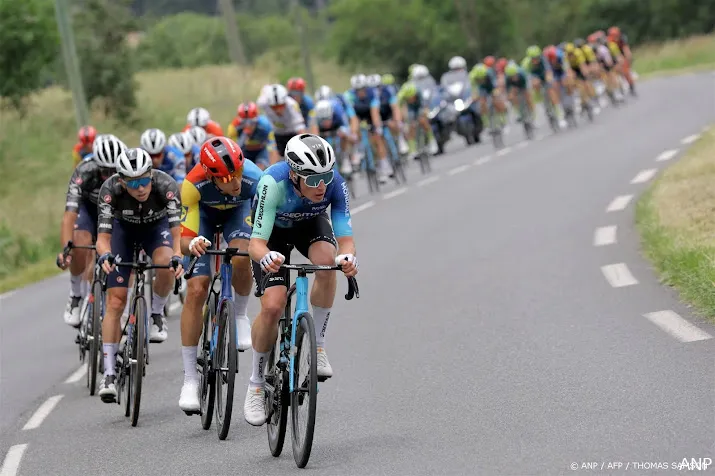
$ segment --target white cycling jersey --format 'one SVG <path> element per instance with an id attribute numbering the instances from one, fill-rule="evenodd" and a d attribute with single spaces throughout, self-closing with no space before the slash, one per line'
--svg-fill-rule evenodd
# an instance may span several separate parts
<path id="1" fill-rule="evenodd" d="M 270 120 L 274 127 L 274 134 L 279 135 L 296 134 L 298 131 L 306 129 L 305 122 L 298 103 L 291 97 L 286 97 L 286 107 L 280 116 L 269 107 L 268 99 L 264 96 L 259 98 L 257 105 L 265 116 Z"/>
<path id="2" fill-rule="evenodd" d="M 606 45 L 599 44 L 595 50 L 597 58 L 608 65 L 613 64 L 613 59 L 609 49 Z"/>

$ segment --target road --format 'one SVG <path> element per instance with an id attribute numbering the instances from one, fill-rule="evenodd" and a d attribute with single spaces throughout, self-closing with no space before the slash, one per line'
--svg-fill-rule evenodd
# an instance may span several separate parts
<path id="1" fill-rule="evenodd" d="M 681 140 L 698 133 L 715 119 L 712 74 L 702 74 L 643 82 L 639 99 L 618 110 L 607 108 L 590 124 L 552 136 L 541 126 L 538 140 L 525 144 L 520 130 L 510 131 L 506 150 L 496 155 L 489 143 L 467 148 L 454 139 L 446 156 L 433 160 L 432 181 L 411 166 L 407 188 L 391 186 L 380 195 L 356 199 L 353 223 L 361 264 L 359 301 L 337 301 L 326 344 L 336 376 L 320 386 L 315 442 L 307 471 L 317 475 L 512 475 L 584 473 L 587 469 L 571 470 L 570 464 L 622 462 L 625 467 L 602 474 L 667 474 L 646 464 L 680 462 L 684 458 L 715 457 L 715 403 L 713 386 L 714 328 L 691 314 L 672 290 L 661 286 L 639 250 L 639 239 L 633 225 L 635 200 L 653 178 L 651 169 L 662 170 L 684 150 Z M 5 474 L 37 475 L 104 474 L 230 474 L 283 475 L 297 472 L 288 443 L 280 459 L 269 454 L 265 429 L 248 426 L 241 413 L 250 366 L 250 353 L 241 354 L 233 422 L 228 440 L 218 441 L 215 430 L 202 431 L 198 417 L 186 417 L 177 406 L 183 377 L 177 312 L 169 319 L 169 340 L 152 345 L 138 428 L 132 428 L 119 407 L 88 396 L 81 373 L 79 381 L 67 383 L 79 366 L 73 331 L 61 321 L 69 280 L 62 275 L 0 298 L 0 458 L 5 458 Z M 30 419 L 41 422 L 35 428 L 23 429 Z M 249 308 L 254 316 L 257 302 L 253 298 Z"/>

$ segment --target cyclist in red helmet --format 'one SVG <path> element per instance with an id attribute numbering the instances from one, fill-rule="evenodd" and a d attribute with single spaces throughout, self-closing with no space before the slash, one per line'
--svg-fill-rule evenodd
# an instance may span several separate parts
<path id="1" fill-rule="evenodd" d="M 184 380 L 179 401 L 180 408 L 188 414 L 199 413 L 199 378 L 196 368 L 197 348 L 202 328 L 202 309 L 207 296 L 211 272 L 211 261 L 205 252 L 215 238 L 217 227 L 222 227 L 223 237 L 230 247 L 246 250 L 252 230 L 251 205 L 262 171 L 252 162 L 244 159 L 243 152 L 237 143 L 226 137 L 216 137 L 203 143 L 200 153 L 200 161 L 188 174 L 182 184 L 181 193 L 183 209 L 181 225 L 181 247 L 185 257 L 184 265 L 187 266 L 191 256 L 201 256 L 187 285 L 187 294 L 181 316 L 181 334 L 184 369 Z M 251 347 L 251 325 L 246 313 L 252 282 L 251 266 L 249 257 L 236 257 L 232 259 L 236 318 L 238 337 L 238 350 L 245 350 Z"/>
<path id="2" fill-rule="evenodd" d="M 237 115 L 229 128 L 229 133 L 233 133 L 233 137 L 243 150 L 245 158 L 253 162 L 262 170 L 266 168 L 271 164 L 278 162 L 279 158 L 277 151 L 273 126 L 266 116 L 261 114 L 256 103 L 252 102 L 239 104 L 237 111 Z"/>
<path id="3" fill-rule="evenodd" d="M 92 153 L 92 147 L 97 135 L 97 132 L 95 128 L 91 126 L 82 126 L 78 132 L 78 142 L 74 145 L 72 154 L 73 156 L 73 167 L 76 167 L 83 158 Z"/>
<path id="4" fill-rule="evenodd" d="M 317 134 L 317 124 L 315 118 L 315 104 L 313 98 L 305 92 L 306 86 L 305 80 L 299 77 L 289 78 L 286 86 L 289 95 L 298 103 L 306 125 L 312 133 Z"/>

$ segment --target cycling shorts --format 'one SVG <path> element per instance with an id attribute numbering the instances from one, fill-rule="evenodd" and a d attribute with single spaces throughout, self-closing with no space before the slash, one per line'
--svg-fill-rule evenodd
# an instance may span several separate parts
<path id="1" fill-rule="evenodd" d="M 383 123 L 392 119 L 393 115 L 392 107 L 388 104 L 382 104 L 380 107 L 380 113 L 381 119 Z"/>
<path id="2" fill-rule="evenodd" d="M 270 164 L 267 148 L 264 148 L 259 150 L 249 150 L 243 149 L 244 157 L 252 162 L 257 165 L 263 165 L 267 168 Z"/>
<path id="3" fill-rule="evenodd" d="M 581 68 L 578 67 L 573 69 L 575 76 L 578 80 L 582 80 L 585 81 L 586 79 L 582 71 L 581 72 Z"/>
<path id="4" fill-rule="evenodd" d="M 97 237 L 97 222 L 98 214 L 96 205 L 92 204 L 86 204 L 82 202 L 79 207 L 79 211 L 77 219 L 74 226 L 74 231 L 86 231 L 90 233 L 95 241 Z"/>
<path id="5" fill-rule="evenodd" d="M 150 258 L 159 247 L 173 247 L 173 239 L 169 227 L 168 219 L 166 217 L 161 220 L 151 224 L 137 225 L 131 224 L 114 219 L 111 240 L 111 249 L 114 256 L 124 262 L 130 262 L 134 260 L 133 252 L 135 244 L 139 244 Z M 117 267 L 107 277 L 107 288 L 123 287 L 127 288 L 132 269 L 127 267 Z"/>

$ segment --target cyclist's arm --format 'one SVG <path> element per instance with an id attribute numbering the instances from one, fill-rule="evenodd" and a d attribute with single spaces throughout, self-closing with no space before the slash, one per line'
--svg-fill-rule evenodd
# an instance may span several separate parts
<path id="1" fill-rule="evenodd" d="M 85 182 L 77 168 L 76 168 L 69 182 L 66 200 L 66 206 L 61 227 L 61 243 L 63 246 L 72 239 L 75 224 L 77 219 L 82 198 L 81 193 L 81 184 Z"/>
<path id="2" fill-rule="evenodd" d="M 200 197 L 200 193 L 192 181 L 187 179 L 182 182 L 181 189 L 182 205 L 180 235 L 181 250 L 184 255 L 190 255 L 189 244 L 192 239 L 198 236 L 200 225 L 200 211 L 199 207 Z"/>
<path id="3" fill-rule="evenodd" d="M 249 243 L 248 251 L 252 260 L 259 262 L 270 250 L 267 245 L 273 229 L 278 206 L 281 196 L 280 186 L 271 175 L 264 174 L 259 182 L 257 195 L 258 199 L 251 237 Z"/>
<path id="4" fill-rule="evenodd" d="M 111 253 L 111 238 L 114 216 L 114 208 L 113 204 L 115 197 L 111 185 L 114 181 L 110 179 L 105 182 L 100 189 L 98 197 L 98 231 L 96 245 L 96 253 L 100 256 L 106 253 Z"/>
<path id="5" fill-rule="evenodd" d="M 394 94 L 390 96 L 389 104 L 392 110 L 393 114 L 393 118 L 398 122 L 402 122 L 402 112 L 399 106 L 396 95 L 395 96 Z"/>
<path id="6" fill-rule="evenodd" d="M 319 133 L 318 125 L 317 124 L 316 113 L 314 108 L 311 108 L 308 112 L 308 120 L 307 124 L 309 125 L 310 133 L 316 135 L 320 134 Z"/>
<path id="7" fill-rule="evenodd" d="M 275 139 L 275 134 L 273 130 L 272 124 L 268 123 L 267 128 L 267 136 L 265 146 L 269 159 L 269 164 L 272 165 L 276 163 L 280 160 Z"/>
<path id="8" fill-rule="evenodd" d="M 167 212 L 167 218 L 169 229 L 171 233 L 173 242 L 173 254 L 177 256 L 182 255 L 181 238 L 181 223 L 182 207 L 181 196 L 178 184 L 167 174 L 157 178 L 157 185 L 160 186 L 160 196 L 165 198 L 164 206 Z"/>
<path id="9" fill-rule="evenodd" d="M 293 101 L 289 101 L 287 107 L 291 116 L 290 124 L 295 128 L 294 130 L 296 134 L 300 134 L 306 132 L 306 124 L 299 106 L 297 102 Z M 288 98 L 289 100 L 292 98 Z"/>
<path id="10" fill-rule="evenodd" d="M 354 254 L 356 253 L 353 235 L 351 217 L 349 207 L 349 190 L 345 181 L 339 173 L 335 171 L 335 185 L 331 199 L 331 221 L 333 225 L 333 229 L 338 245 L 338 254 Z"/>
<path id="11" fill-rule="evenodd" d="M 235 120 L 230 123 L 229 124 L 227 128 L 227 137 L 235 141 L 237 140 L 238 135 L 236 125 L 234 124 Z"/>

